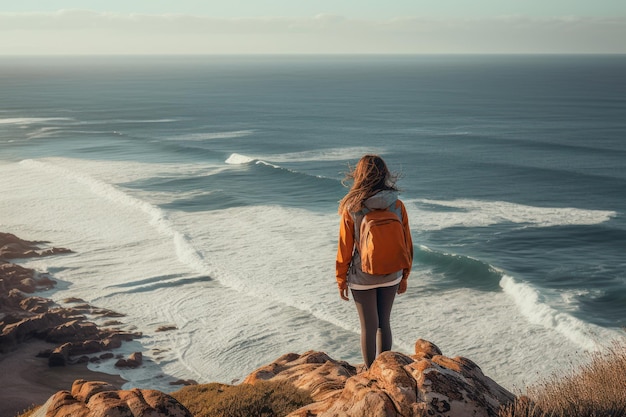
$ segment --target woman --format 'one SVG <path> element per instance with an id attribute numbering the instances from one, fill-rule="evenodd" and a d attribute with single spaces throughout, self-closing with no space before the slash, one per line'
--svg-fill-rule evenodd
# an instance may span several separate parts
<path id="1" fill-rule="evenodd" d="M 340 296 L 344 300 L 348 300 L 348 287 L 351 290 L 360 319 L 361 331 L 361 347 L 365 366 L 369 368 L 379 352 L 391 350 L 392 336 L 390 324 L 390 316 L 395 294 L 403 294 L 407 288 L 407 280 L 410 272 L 413 254 L 413 249 L 406 209 L 398 197 L 398 190 L 395 185 L 396 176 L 391 174 L 382 158 L 376 155 L 366 155 L 361 158 L 352 172 L 348 173 L 346 180 L 352 180 L 353 184 L 346 196 L 339 203 L 339 213 L 341 217 L 336 265 L 336 275 Z M 407 251 L 405 266 L 391 273 L 379 274 L 369 274 L 362 271 L 358 239 L 360 224 L 366 212 L 385 209 L 395 212 L 401 219 Z"/>

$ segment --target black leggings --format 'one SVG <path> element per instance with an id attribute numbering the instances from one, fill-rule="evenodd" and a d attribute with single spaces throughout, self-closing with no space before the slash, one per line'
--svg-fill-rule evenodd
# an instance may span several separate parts
<path id="1" fill-rule="evenodd" d="M 361 332 L 361 346 L 363 358 L 368 369 L 377 355 L 384 351 L 390 351 L 392 346 L 392 335 L 390 323 L 390 316 L 398 285 L 383 287 L 365 290 L 351 290 L 356 305 L 360 320 Z"/>

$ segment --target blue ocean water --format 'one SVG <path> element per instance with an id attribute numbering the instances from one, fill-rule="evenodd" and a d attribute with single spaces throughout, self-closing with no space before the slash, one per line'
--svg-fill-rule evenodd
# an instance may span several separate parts
<path id="1" fill-rule="evenodd" d="M 128 324 L 146 335 L 128 349 L 143 349 L 149 364 L 141 371 L 125 371 L 129 384 L 171 390 L 168 377 L 230 382 L 289 351 L 323 350 L 336 358 L 359 363 L 358 322 L 353 304 L 340 301 L 334 280 L 338 201 L 344 195 L 343 174 L 365 153 L 379 153 L 400 176 L 399 185 L 409 213 L 416 255 L 408 292 L 396 300 L 392 322 L 396 350 L 410 352 L 416 338 L 432 340 L 449 356 L 464 355 L 478 363 L 486 374 L 509 388 L 521 388 L 583 358 L 623 332 L 626 314 L 626 56 L 519 56 L 229 56 L 209 57 L 6 57 L 0 60 L 0 228 L 26 239 L 45 240 L 77 251 L 74 255 L 27 261 L 28 265 L 51 272 L 61 284 L 48 295 L 59 302 L 70 295 L 128 314 Z M 176 332 L 155 332 L 162 324 L 175 324 Z"/>

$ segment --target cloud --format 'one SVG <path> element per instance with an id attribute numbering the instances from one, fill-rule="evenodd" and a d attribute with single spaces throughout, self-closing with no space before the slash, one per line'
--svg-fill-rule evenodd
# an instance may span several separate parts
<path id="1" fill-rule="evenodd" d="M 554 18 L 531 18 L 520 16 L 508 16 L 479 19 L 434 19 L 415 17 L 404 17 L 382 20 L 365 20 L 325 14 L 307 18 L 281 17 L 224 19 L 177 14 L 154 15 L 109 13 L 80 10 L 61 10 L 56 12 L 26 13 L 0 13 L 0 54 L 156 54 L 265 53 L 626 53 L 626 18 L 588 18 L 569 16 Z"/>

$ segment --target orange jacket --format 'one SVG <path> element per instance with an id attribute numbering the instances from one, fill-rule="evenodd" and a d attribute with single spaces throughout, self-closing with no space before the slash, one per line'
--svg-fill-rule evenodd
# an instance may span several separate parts
<path id="1" fill-rule="evenodd" d="M 354 255 L 355 237 L 355 231 L 354 218 L 348 211 L 344 211 L 341 216 L 339 231 L 338 249 L 336 259 L 336 278 L 339 288 L 345 288 L 347 284 L 347 274 Z M 413 247 L 407 213 L 404 205 L 400 200 L 396 200 L 400 206 L 402 215 L 402 221 L 405 233 L 411 252 L 411 263 L 413 258 Z M 403 269 L 403 280 L 407 279 L 410 273 L 411 268 Z"/>

